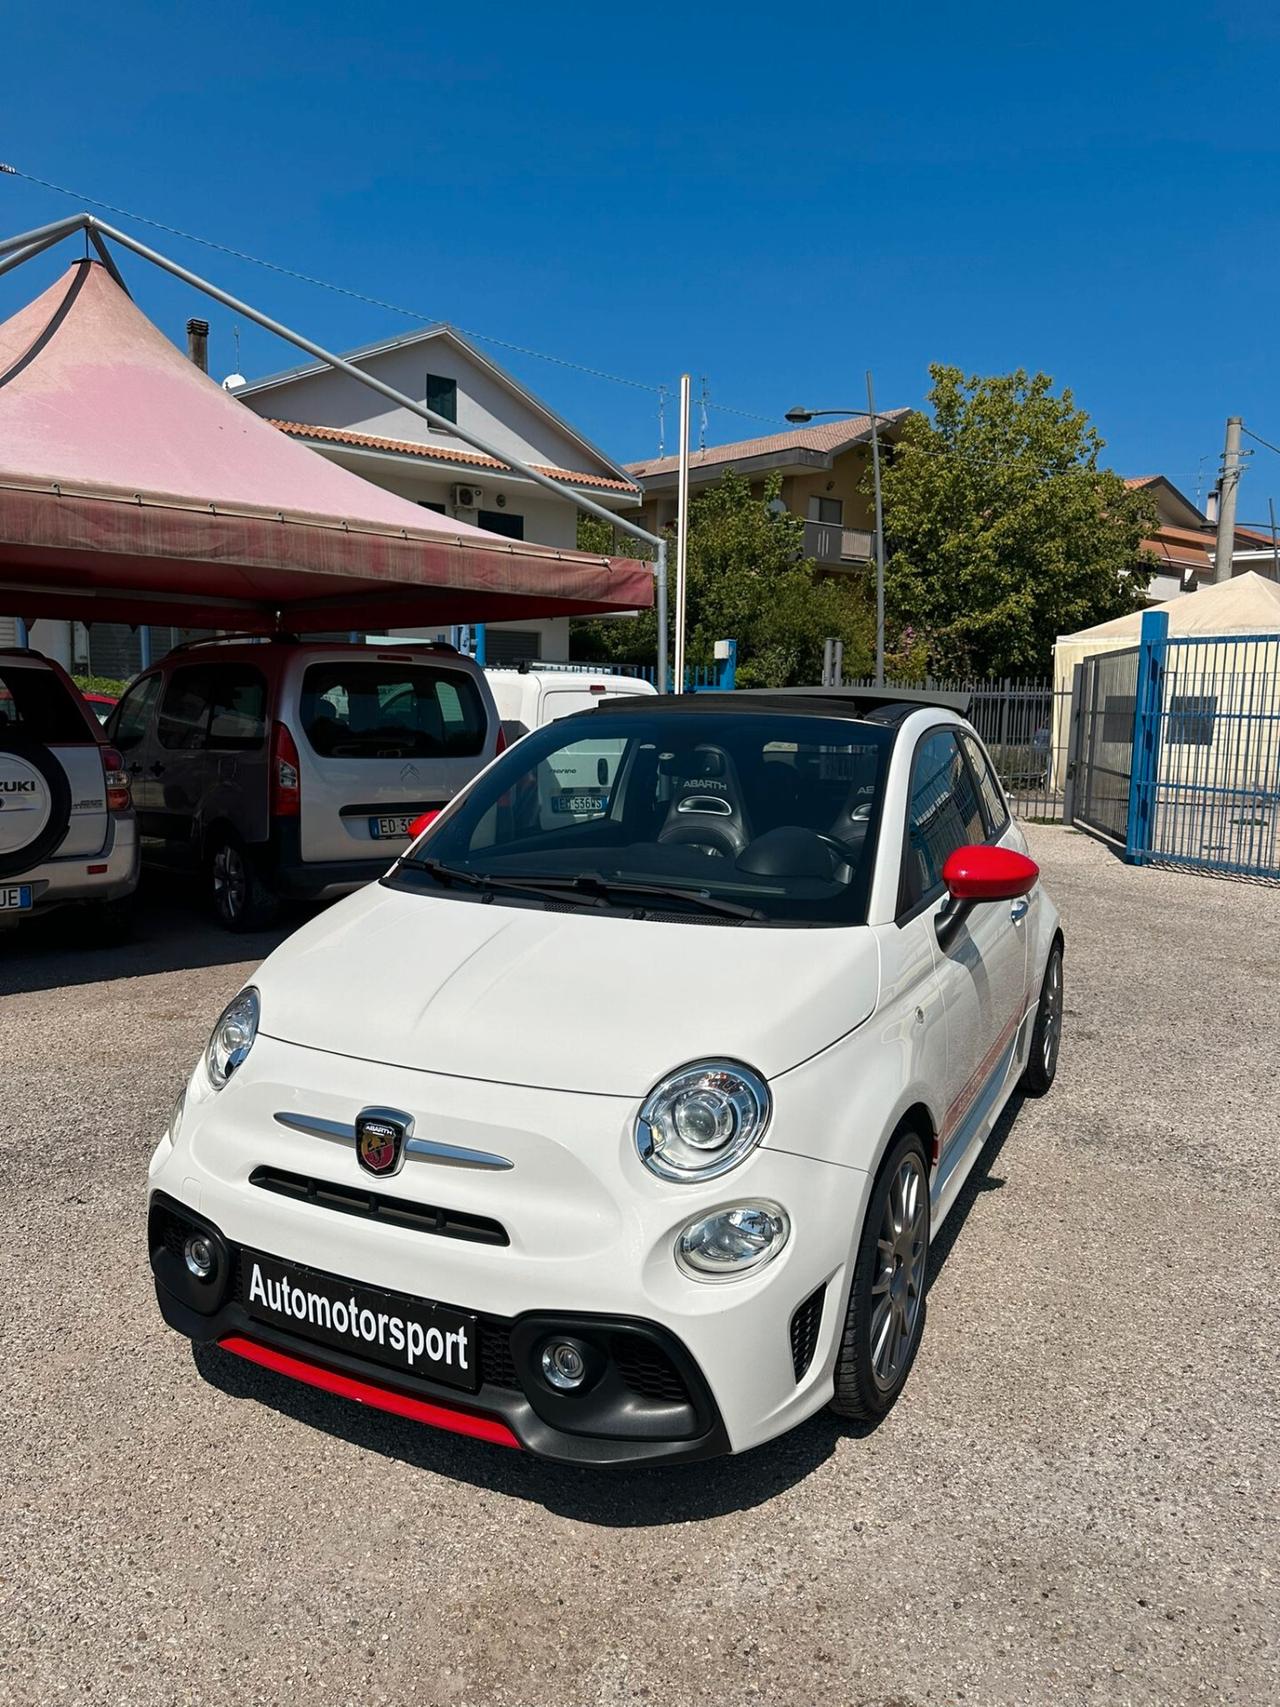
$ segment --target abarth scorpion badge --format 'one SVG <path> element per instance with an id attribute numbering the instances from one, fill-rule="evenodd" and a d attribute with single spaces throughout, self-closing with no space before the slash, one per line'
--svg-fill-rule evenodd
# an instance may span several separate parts
<path id="1" fill-rule="evenodd" d="M 355 1120 L 357 1161 L 364 1170 L 376 1176 L 386 1176 L 398 1172 L 403 1162 L 405 1141 L 412 1126 L 412 1117 L 394 1110 L 371 1107 L 362 1111 Z"/>

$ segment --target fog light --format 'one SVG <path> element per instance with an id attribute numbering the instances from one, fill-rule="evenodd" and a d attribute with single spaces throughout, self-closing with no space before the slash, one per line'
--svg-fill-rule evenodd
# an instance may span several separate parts
<path id="1" fill-rule="evenodd" d="M 569 1391 L 578 1388 L 585 1378 L 587 1369 L 586 1360 L 580 1347 L 570 1341 L 550 1341 L 544 1348 L 541 1355 L 541 1365 L 544 1376 L 550 1385 L 561 1391 Z"/>
<path id="2" fill-rule="evenodd" d="M 728 1207 L 689 1223 L 678 1238 L 675 1252 L 678 1265 L 696 1279 L 733 1279 L 759 1270 L 781 1252 L 789 1236 L 790 1222 L 784 1210 L 775 1203 L 760 1200 Z"/>
<path id="3" fill-rule="evenodd" d="M 215 1266 L 215 1255 L 213 1245 L 206 1235 L 196 1232 L 186 1239 L 184 1249 L 184 1259 L 189 1272 L 198 1279 L 207 1280 L 211 1275 Z"/>

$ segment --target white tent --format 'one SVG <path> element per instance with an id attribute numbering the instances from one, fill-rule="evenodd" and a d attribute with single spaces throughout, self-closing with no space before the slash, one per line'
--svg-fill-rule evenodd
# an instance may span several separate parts
<path id="1" fill-rule="evenodd" d="M 1150 608 L 1166 611 L 1170 637 L 1251 637 L 1280 635 L 1280 584 L 1251 571 Z M 1071 695 L 1076 666 L 1088 656 L 1133 648 L 1139 644 L 1143 612 L 1137 611 L 1057 640 L 1054 650 L 1054 698 L 1053 771 L 1059 787 L 1065 772 L 1069 739 Z"/>

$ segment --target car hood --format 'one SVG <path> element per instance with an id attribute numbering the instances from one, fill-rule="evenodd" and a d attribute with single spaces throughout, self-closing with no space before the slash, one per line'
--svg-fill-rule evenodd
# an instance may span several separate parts
<path id="1" fill-rule="evenodd" d="M 876 1006 L 879 980 L 878 946 L 869 928 L 779 928 L 642 920 L 619 916 L 480 903 L 399 891 L 374 883 L 311 921 L 267 960 L 254 980 L 260 990 L 262 1033 L 295 1044 L 387 1064 L 511 1084 L 639 1097 L 675 1066 L 706 1057 L 732 1057 L 773 1078 L 863 1022 Z"/>

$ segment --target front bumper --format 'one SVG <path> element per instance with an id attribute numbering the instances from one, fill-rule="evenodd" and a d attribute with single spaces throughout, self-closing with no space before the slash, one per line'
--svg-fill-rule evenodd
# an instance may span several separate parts
<path id="1" fill-rule="evenodd" d="M 761 1147 L 735 1172 L 701 1186 L 669 1185 L 646 1174 L 634 1151 L 635 1101 L 495 1084 L 335 1057 L 260 1035 L 244 1068 L 217 1094 L 195 1074 L 176 1141 L 162 1140 L 151 1165 L 153 1200 L 209 1225 L 226 1245 L 231 1283 L 212 1314 L 195 1313 L 152 1246 L 160 1306 L 168 1323 L 195 1340 L 244 1338 L 331 1370 L 468 1414 L 498 1419 L 528 1450 L 565 1461 L 621 1464 L 743 1451 L 792 1427 L 829 1400 L 847 1272 L 867 1181 L 860 1171 Z M 249 1318 L 234 1270 L 245 1250 L 355 1283 L 477 1315 L 490 1363 L 474 1397 L 394 1373 Z M 695 1281 L 677 1269 L 672 1248 L 681 1227 L 708 1210 L 750 1198 L 776 1200 L 791 1216 L 792 1234 L 783 1252 L 759 1273 L 721 1284 Z M 417 1133 L 509 1158 L 509 1171 L 464 1170 L 411 1154 L 393 1179 L 375 1182 L 357 1166 L 354 1149 L 276 1120 L 283 1111 L 347 1126 L 373 1103 L 412 1112 Z M 539 1375 L 536 1351 L 552 1332 L 570 1332 L 602 1348 L 609 1375 L 589 1395 L 555 1395 Z M 352 1202 L 372 1195 L 397 1198 L 395 1224 Z M 473 1231 L 498 1226 L 500 1242 Z M 401 1211 L 408 1204 L 419 1212 L 412 1226 Z M 440 1220 L 424 1230 L 423 1207 Z"/>
<path id="2" fill-rule="evenodd" d="M 528 1312 L 514 1320 L 484 1316 L 478 1323 L 480 1385 L 474 1394 L 378 1364 L 263 1321 L 246 1309 L 244 1275 L 248 1253 L 224 1238 L 215 1225 L 162 1193 L 154 1193 L 149 1211 L 149 1247 L 159 1306 L 166 1323 L 199 1344 L 215 1342 L 244 1357 L 328 1390 L 342 1392 L 347 1382 L 359 1389 L 349 1395 L 473 1437 L 516 1446 L 557 1461 L 617 1465 L 707 1458 L 729 1450 L 728 1438 L 705 1382 L 685 1348 L 653 1324 L 595 1314 Z M 539 1347 L 551 1336 L 570 1335 L 599 1349 L 604 1370 L 586 1398 L 557 1394 L 537 1378 Z M 210 1282 L 188 1276 L 179 1250 L 188 1229 L 215 1240 L 219 1264 Z"/>

